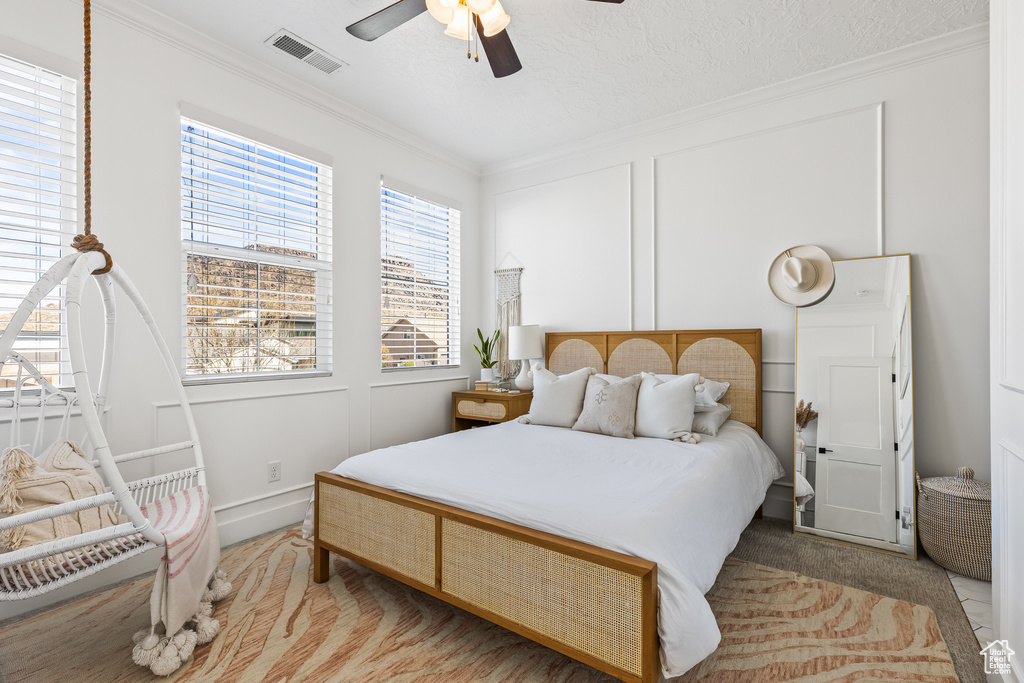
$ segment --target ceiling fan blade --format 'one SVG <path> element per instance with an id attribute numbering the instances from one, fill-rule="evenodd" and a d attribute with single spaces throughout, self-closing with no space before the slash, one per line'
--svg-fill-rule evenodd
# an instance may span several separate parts
<path id="1" fill-rule="evenodd" d="M 603 2 L 610 3 L 620 4 L 625 1 L 623 0 L 590 0 L 593 1 Z"/>
<path id="2" fill-rule="evenodd" d="M 506 29 L 495 35 L 490 37 L 484 35 L 480 17 L 474 14 L 473 16 L 480 41 L 495 77 L 500 78 L 516 73 L 522 69 L 522 65 Z"/>
<path id="3" fill-rule="evenodd" d="M 372 41 L 426 11 L 426 0 L 400 0 L 395 3 L 347 27 L 348 32 L 358 38 L 368 41 Z"/>

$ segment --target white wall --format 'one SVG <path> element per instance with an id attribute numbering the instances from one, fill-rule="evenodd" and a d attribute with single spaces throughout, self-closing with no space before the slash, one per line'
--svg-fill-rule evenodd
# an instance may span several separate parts
<path id="1" fill-rule="evenodd" d="M 759 327 L 764 330 L 764 436 L 791 472 L 795 311 L 773 298 L 766 284 L 767 267 L 782 249 L 805 243 L 822 245 L 835 259 L 912 252 L 917 465 L 923 476 L 953 473 L 958 465 L 969 464 L 983 480 L 989 477 L 988 457 L 979 446 L 987 438 L 987 261 L 988 185 L 987 27 L 981 27 L 747 94 L 525 160 L 485 169 L 481 208 L 486 236 L 482 278 L 509 249 L 523 263 L 523 320 L 553 330 Z M 769 493 L 769 515 L 791 516 L 790 489 L 777 486 Z"/>
<path id="2" fill-rule="evenodd" d="M 304 90 L 193 34 L 160 35 L 139 22 L 146 16 L 121 17 L 93 7 L 93 172 L 94 230 L 145 296 L 174 354 L 180 345 L 181 303 L 179 104 L 185 102 L 332 156 L 334 173 L 334 375 L 322 378 L 189 387 L 204 448 L 210 487 L 225 545 L 302 519 L 314 472 L 332 468 L 344 458 L 394 441 L 425 438 L 448 431 L 451 389 L 464 389 L 475 366 L 469 331 L 481 324 L 473 316 L 481 309 L 473 258 L 477 251 L 479 170 L 418 142 L 312 90 Z M 461 203 L 464 257 L 463 368 L 382 374 L 379 370 L 379 180 L 382 173 Z M 179 420 L 174 416 L 170 386 L 152 380 L 159 366 L 145 342 L 142 325 L 128 316 L 111 392 L 110 437 L 115 453 L 153 444 L 154 438 L 177 440 Z M 81 66 L 81 5 L 65 0 L 0 1 L 0 51 L 30 61 Z M 146 560 L 82 583 L 89 588 L 155 565 L 156 552 Z M 43 605 L 42 600 L 3 605 L 0 618 Z M 281 482 L 267 483 L 267 462 L 283 461 Z"/>

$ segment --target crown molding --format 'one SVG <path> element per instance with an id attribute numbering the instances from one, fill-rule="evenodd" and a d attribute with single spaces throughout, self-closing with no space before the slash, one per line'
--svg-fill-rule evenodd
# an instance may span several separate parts
<path id="1" fill-rule="evenodd" d="M 719 117 L 872 78 L 975 50 L 989 48 L 989 25 L 985 23 L 856 60 L 782 82 L 769 85 L 636 124 L 553 148 L 544 153 L 484 166 L 481 175 L 485 181 L 502 175 L 530 170 L 558 161 L 596 152 L 651 136 L 694 125 Z"/>
<path id="2" fill-rule="evenodd" d="M 94 11 L 131 29 L 244 79 L 261 86 L 319 112 L 479 181 L 481 169 L 479 165 L 429 143 L 403 129 L 368 113 L 314 86 L 301 82 L 268 64 L 258 61 L 226 45 L 207 35 L 133 0 L 98 0 L 92 4 Z"/>

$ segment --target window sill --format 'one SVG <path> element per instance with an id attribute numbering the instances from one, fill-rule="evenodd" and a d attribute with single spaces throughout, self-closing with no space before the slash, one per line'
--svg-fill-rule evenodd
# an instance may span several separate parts
<path id="1" fill-rule="evenodd" d="M 263 373 L 244 375 L 193 375 L 182 377 L 182 384 L 187 387 L 189 386 L 219 384 L 229 384 L 249 382 L 274 381 L 311 378 L 332 376 L 332 371 L 310 371 L 306 372 L 270 373 Z"/>

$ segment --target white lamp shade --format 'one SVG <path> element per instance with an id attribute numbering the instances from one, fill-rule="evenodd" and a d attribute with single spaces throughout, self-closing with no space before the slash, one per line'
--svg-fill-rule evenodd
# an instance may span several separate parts
<path id="1" fill-rule="evenodd" d="M 451 0 L 426 0 L 426 5 L 428 10 L 432 17 L 441 23 L 446 24 L 451 23 L 454 18 L 455 12 L 454 8 L 458 5 Z"/>
<path id="2" fill-rule="evenodd" d="M 543 357 L 543 349 L 540 325 L 526 325 L 509 327 L 508 350 L 508 356 L 510 360 L 524 360 Z"/>
<path id="3" fill-rule="evenodd" d="M 491 10 L 498 0 L 467 0 L 467 4 L 474 13 L 481 15 Z"/>
<path id="4" fill-rule="evenodd" d="M 499 0 L 495 0 L 493 7 L 488 11 L 480 16 L 483 32 L 485 36 L 490 37 L 499 33 L 509 25 L 510 21 L 510 17 L 503 9 Z"/>
<path id="5" fill-rule="evenodd" d="M 445 30 L 445 34 L 454 38 L 461 40 L 468 40 L 470 36 L 470 11 L 468 7 L 460 4 L 454 8 L 454 17 Z"/>

